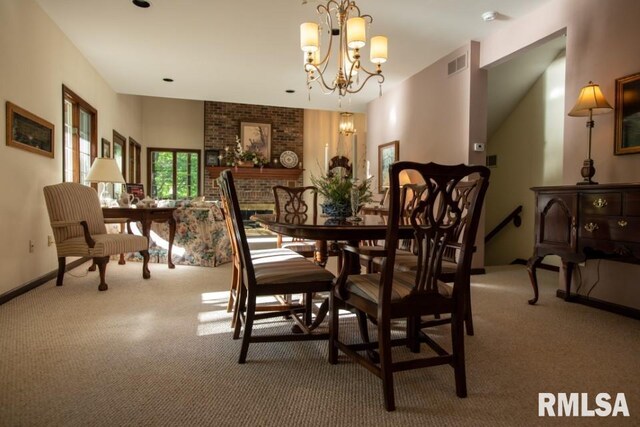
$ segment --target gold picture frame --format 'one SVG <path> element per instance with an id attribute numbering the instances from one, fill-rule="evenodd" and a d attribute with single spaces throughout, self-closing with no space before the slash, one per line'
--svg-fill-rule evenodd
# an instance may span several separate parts
<path id="1" fill-rule="evenodd" d="M 619 155 L 640 153 L 640 73 L 636 73 L 631 75 L 616 79 L 615 122 L 615 138 L 614 154 Z"/>
<path id="2" fill-rule="evenodd" d="M 6 145 L 10 146 L 45 156 L 45 157 L 54 158 L 55 148 L 55 128 L 53 124 L 8 101 L 6 103 Z"/>
<path id="3" fill-rule="evenodd" d="M 399 141 L 398 140 L 379 145 L 378 148 L 378 191 L 381 195 L 385 190 L 389 188 L 389 168 L 391 164 L 399 160 Z"/>

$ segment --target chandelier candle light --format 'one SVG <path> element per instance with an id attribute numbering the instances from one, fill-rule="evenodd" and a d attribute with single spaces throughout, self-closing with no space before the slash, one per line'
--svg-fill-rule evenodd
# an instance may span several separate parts
<path id="1" fill-rule="evenodd" d="M 304 68 L 307 75 L 307 87 L 310 92 L 313 83 L 317 82 L 324 93 L 329 94 L 337 91 L 340 101 L 345 95 L 359 92 L 370 78 L 376 77 L 380 86 L 381 96 L 381 86 L 384 81 L 381 66 L 388 59 L 387 38 L 383 36 L 371 37 L 370 60 L 376 67 L 375 71 L 368 71 L 361 63 L 361 50 L 366 44 L 366 25 L 374 20 L 370 15 L 362 15 L 359 8 L 354 1 L 342 0 L 330 0 L 324 5 L 320 5 L 316 8 L 320 19 L 327 27 L 311 22 L 303 23 L 300 27 L 301 48 L 304 52 L 305 60 Z M 333 35 L 340 36 L 336 50 L 338 56 L 334 59 L 338 69 L 335 76 L 332 80 L 324 77 L 333 52 Z M 328 35 L 328 46 L 324 57 L 320 52 L 320 39 L 324 30 Z M 337 25 L 334 29 L 334 14 Z M 360 74 L 366 77 L 361 81 Z"/>
<path id="2" fill-rule="evenodd" d="M 584 86 L 581 90 L 577 102 L 568 115 L 574 117 L 581 117 L 588 116 L 589 118 L 586 124 L 588 131 L 588 159 L 583 162 L 583 166 L 580 173 L 584 177 L 583 181 L 577 183 L 578 185 L 587 184 L 598 184 L 591 179 L 595 174 L 595 170 L 591 156 L 591 150 L 592 130 L 594 126 L 593 115 L 602 114 L 610 112 L 612 108 L 605 98 L 599 86 L 590 81 L 588 85 Z"/>

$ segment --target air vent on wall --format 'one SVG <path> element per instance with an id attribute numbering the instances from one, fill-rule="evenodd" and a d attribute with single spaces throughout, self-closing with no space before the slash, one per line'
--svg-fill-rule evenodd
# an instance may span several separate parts
<path id="1" fill-rule="evenodd" d="M 464 53 L 464 54 L 460 56 L 449 62 L 447 66 L 448 70 L 448 75 L 450 76 L 458 72 L 467 68 L 467 53 Z"/>
<path id="2" fill-rule="evenodd" d="M 489 167 L 497 167 L 497 155 L 488 155 L 486 158 L 486 165 Z"/>

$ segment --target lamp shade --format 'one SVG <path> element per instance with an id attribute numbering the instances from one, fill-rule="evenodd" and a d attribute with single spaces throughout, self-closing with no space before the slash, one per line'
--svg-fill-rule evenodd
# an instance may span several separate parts
<path id="1" fill-rule="evenodd" d="M 371 38 L 370 61 L 375 64 L 381 64 L 387 61 L 388 57 L 388 42 L 387 37 L 383 36 L 376 36 Z"/>
<path id="2" fill-rule="evenodd" d="M 347 136 L 355 133 L 353 115 L 352 113 L 345 112 L 340 114 L 339 133 Z"/>
<path id="3" fill-rule="evenodd" d="M 599 86 L 590 81 L 588 85 L 584 86 L 581 90 L 577 102 L 568 115 L 576 117 L 593 115 L 601 114 L 609 112 L 612 108 L 605 98 Z"/>
<path id="4" fill-rule="evenodd" d="M 115 160 L 110 158 L 96 158 L 93 163 L 85 179 L 88 182 L 96 183 L 100 182 L 107 183 L 125 183 L 123 176 Z"/>
<path id="5" fill-rule="evenodd" d="M 303 23 L 300 27 L 300 37 L 301 49 L 305 52 L 314 52 L 318 50 L 319 46 L 319 41 L 318 24 L 314 23 Z"/>
<path id="6" fill-rule="evenodd" d="M 360 17 L 355 17 L 347 20 L 346 29 L 347 33 L 347 44 L 349 48 L 354 49 L 359 49 L 365 46 L 366 42 L 366 23 L 364 18 Z"/>

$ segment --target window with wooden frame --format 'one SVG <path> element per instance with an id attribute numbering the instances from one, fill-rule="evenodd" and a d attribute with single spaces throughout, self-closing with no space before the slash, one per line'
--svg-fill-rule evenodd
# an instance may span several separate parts
<path id="1" fill-rule="evenodd" d="M 133 138 L 129 137 L 129 146 L 128 150 L 129 156 L 129 182 L 136 183 L 141 183 L 141 145 L 134 140 Z"/>
<path id="2" fill-rule="evenodd" d="M 126 168 L 127 164 L 126 159 L 126 137 L 117 132 L 118 131 L 113 130 L 113 157 L 116 161 L 121 172 L 126 181 L 127 177 Z"/>
<path id="3" fill-rule="evenodd" d="M 200 193 L 200 150 L 155 148 L 147 148 L 147 192 L 152 198 L 161 199 L 183 199 L 197 197 Z"/>
<path id="4" fill-rule="evenodd" d="M 126 164 L 126 138 L 121 134 L 114 130 L 113 131 L 113 143 L 112 148 L 113 152 L 111 157 L 115 159 L 126 183 L 127 177 Z M 114 184 L 114 196 L 117 200 L 120 196 L 124 190 L 124 184 Z"/>
<path id="5" fill-rule="evenodd" d="M 90 185 L 85 180 L 93 161 L 97 156 L 97 110 L 64 85 L 62 89 L 63 95 L 63 181 L 81 183 L 85 185 Z"/>

